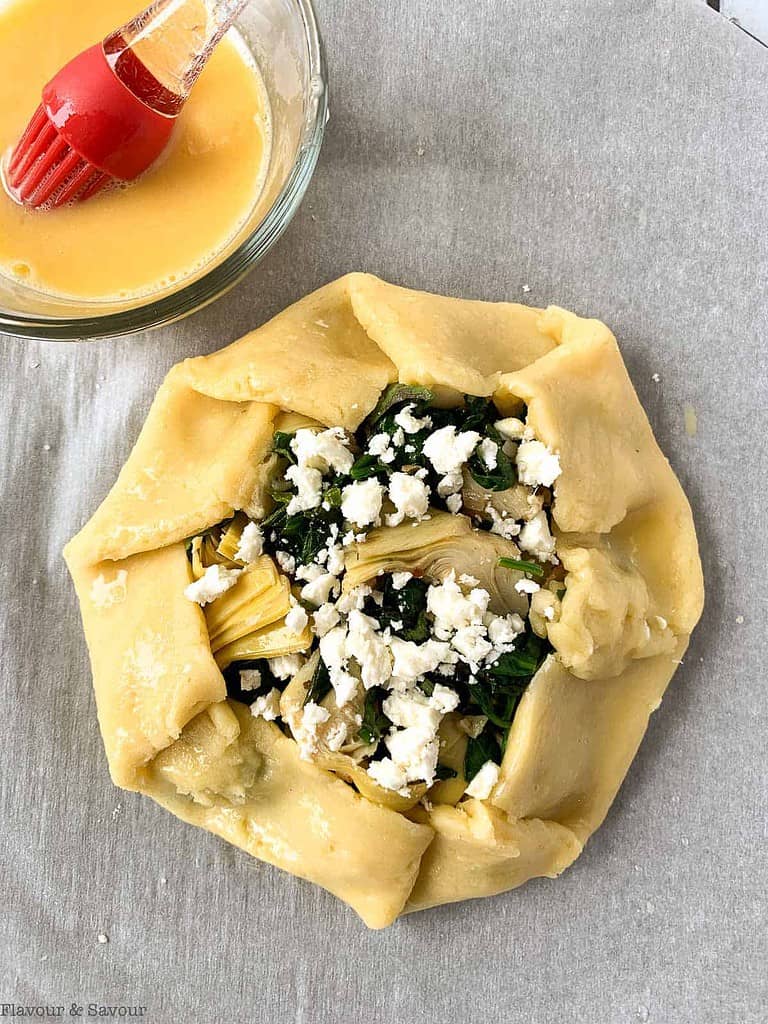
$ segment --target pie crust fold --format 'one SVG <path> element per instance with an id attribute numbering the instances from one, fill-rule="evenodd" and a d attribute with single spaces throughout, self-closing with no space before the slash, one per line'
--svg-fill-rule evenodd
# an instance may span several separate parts
<path id="1" fill-rule="evenodd" d="M 349 904 L 373 929 L 389 925 L 400 913 L 511 889 L 534 876 L 556 877 L 574 860 L 607 812 L 701 615 L 704 585 L 688 499 L 656 442 L 608 327 L 562 310 L 447 298 L 397 287 L 355 272 L 314 292 L 226 349 L 176 365 L 162 383 L 135 446 L 110 493 L 64 552 L 77 590 L 90 655 L 99 720 L 112 779 L 117 785 L 147 794 L 184 821 L 201 826 L 269 863 L 322 886 Z M 455 404 L 462 394 L 491 396 L 503 414 L 514 415 L 524 402 L 537 437 L 558 453 L 563 471 L 555 486 L 552 518 L 566 581 L 560 616 L 546 627 L 553 649 L 524 694 L 510 730 L 499 781 L 489 799 L 416 808 L 407 815 L 372 802 L 331 772 L 301 760 L 296 744 L 273 723 L 255 719 L 244 705 L 230 698 L 211 651 L 203 610 L 182 595 L 192 576 L 183 541 L 243 509 L 258 515 L 276 416 L 283 410 L 352 430 L 372 411 L 384 387 L 397 380 L 430 387 L 441 404 Z"/>

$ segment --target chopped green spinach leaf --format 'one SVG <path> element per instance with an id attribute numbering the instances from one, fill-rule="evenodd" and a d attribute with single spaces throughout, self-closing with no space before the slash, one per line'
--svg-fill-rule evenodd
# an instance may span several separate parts
<path id="1" fill-rule="evenodd" d="M 502 491 L 512 488 L 518 481 L 516 466 L 503 450 L 499 447 L 496 457 L 496 466 L 492 469 L 487 467 L 479 454 L 475 452 L 470 458 L 467 464 L 470 472 L 477 484 L 487 490 Z"/>
<path id="2" fill-rule="evenodd" d="M 426 594 L 430 583 L 420 578 L 414 577 L 398 590 L 394 588 L 391 575 L 385 575 L 381 589 L 383 596 L 381 605 L 377 605 L 370 597 L 366 603 L 365 609 L 367 613 L 378 620 L 382 628 L 389 628 L 400 638 L 417 643 L 422 643 L 429 638 L 431 631 L 426 609 Z"/>
<path id="3" fill-rule="evenodd" d="M 357 458 L 350 470 L 350 475 L 352 479 L 357 481 L 364 480 L 382 473 L 387 473 L 387 467 L 381 463 L 378 457 L 370 454 L 363 454 Z"/>
<path id="4" fill-rule="evenodd" d="M 273 451 L 295 464 L 296 460 L 295 456 L 290 446 L 290 442 L 294 435 L 291 433 L 276 431 L 273 437 Z"/>
<path id="5" fill-rule="evenodd" d="M 519 678 L 533 675 L 543 661 L 548 649 L 548 643 L 529 630 L 524 637 L 517 638 L 514 650 L 501 655 L 497 661 L 493 663 L 487 671 L 496 680 L 503 679 L 507 677 Z"/>
<path id="6" fill-rule="evenodd" d="M 420 403 L 429 404 L 433 398 L 433 394 L 428 388 L 418 385 L 412 385 L 400 383 L 393 383 L 385 389 L 375 407 L 366 420 L 370 433 L 374 432 L 373 429 L 381 418 L 395 406 L 410 403 Z"/>
<path id="7" fill-rule="evenodd" d="M 329 673 L 327 667 L 320 657 L 317 665 L 306 693 L 304 702 L 305 704 L 310 702 L 319 703 L 327 696 L 332 687 Z"/>
<path id="8" fill-rule="evenodd" d="M 482 733 L 476 738 L 470 737 L 467 746 L 464 764 L 464 776 L 469 784 L 486 762 L 490 760 L 500 765 L 501 759 L 501 750 L 498 738 L 490 726 L 486 725 Z"/>
<path id="9" fill-rule="evenodd" d="M 545 573 L 544 567 L 534 562 L 506 557 L 500 557 L 498 561 L 498 565 L 504 568 L 517 570 L 539 578 L 544 577 Z"/>
<path id="10" fill-rule="evenodd" d="M 387 695 L 387 691 L 381 687 L 372 687 L 366 694 L 362 723 L 359 733 L 360 738 L 366 743 L 378 742 L 389 730 L 392 724 L 390 720 L 382 710 L 382 704 Z"/>
<path id="11" fill-rule="evenodd" d="M 340 508 L 333 506 L 329 509 L 317 508 L 291 515 L 287 514 L 285 506 L 278 506 L 262 524 L 265 539 L 264 546 L 268 554 L 278 550 L 286 551 L 295 557 L 299 564 L 308 564 L 314 560 L 318 552 L 326 546 L 332 525 L 336 525 L 340 530 L 343 524 Z"/>

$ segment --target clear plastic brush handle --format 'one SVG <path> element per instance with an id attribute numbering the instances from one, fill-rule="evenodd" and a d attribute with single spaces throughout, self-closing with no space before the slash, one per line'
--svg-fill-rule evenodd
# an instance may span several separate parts
<path id="1" fill-rule="evenodd" d="M 104 41 L 104 51 L 117 76 L 138 96 L 159 112 L 174 116 L 183 104 L 215 47 L 247 4 L 249 0 L 156 0 L 151 5 Z"/>

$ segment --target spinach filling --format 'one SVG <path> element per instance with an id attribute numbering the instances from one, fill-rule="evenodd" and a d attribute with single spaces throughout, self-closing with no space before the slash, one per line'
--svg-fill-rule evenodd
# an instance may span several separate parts
<path id="1" fill-rule="evenodd" d="M 427 470 L 426 480 L 432 491 L 432 503 L 444 509 L 446 503 L 437 493 L 437 484 L 441 478 L 423 452 L 424 443 L 433 432 L 446 426 L 453 426 L 459 431 L 475 431 L 498 445 L 495 468 L 488 468 L 478 453 L 473 454 L 467 464 L 469 471 L 479 486 L 489 490 L 500 491 L 508 489 L 517 483 L 516 465 L 502 449 L 504 440 L 493 425 L 499 418 L 499 413 L 491 399 L 466 395 L 462 406 L 442 410 L 432 405 L 433 394 L 425 388 L 392 384 L 385 392 L 377 406 L 357 431 L 357 441 L 363 445 L 375 434 L 386 433 L 393 436 L 399 428 L 395 417 L 407 405 L 413 405 L 412 414 L 416 419 L 430 418 L 431 423 L 414 434 L 407 434 L 404 445 L 396 447 L 394 461 L 384 464 L 378 456 L 364 453 L 356 459 L 350 474 L 355 481 L 377 476 L 383 483 L 392 472 L 419 469 Z"/>
<path id="2" fill-rule="evenodd" d="M 465 466 L 479 486 L 491 491 L 505 491 L 518 483 L 515 462 L 503 450 L 504 439 L 493 425 L 500 417 L 491 399 L 465 395 L 463 406 L 447 409 L 434 407 L 432 393 L 425 387 L 393 384 L 383 393 L 377 405 L 356 431 L 350 447 L 357 455 L 348 474 L 333 473 L 324 476 L 319 507 L 289 515 L 287 508 L 294 493 L 280 474 L 271 493 L 275 507 L 262 523 L 265 554 L 288 553 L 300 564 L 311 564 L 333 536 L 340 537 L 346 528 L 341 511 L 342 493 L 346 484 L 375 477 L 384 485 L 393 472 L 427 471 L 421 476 L 431 489 L 431 505 L 445 508 L 445 500 L 438 495 L 437 484 L 441 478 L 423 452 L 425 440 L 436 430 L 451 425 L 458 431 L 474 431 L 497 444 L 495 466 L 489 467 L 476 449 Z M 500 764 L 510 728 L 526 687 L 553 647 L 535 634 L 527 622 L 525 632 L 518 636 L 513 651 L 502 653 L 492 665 L 484 665 L 472 675 L 467 664 L 460 661 L 452 675 L 430 674 L 418 686 L 428 698 L 438 683 L 449 687 L 459 694 L 458 714 L 488 718 L 480 734 L 468 739 L 464 764 L 465 779 L 470 782 L 488 759 Z M 390 574 L 379 578 L 376 598 L 366 597 L 362 610 L 395 636 L 420 645 L 432 636 L 426 605 L 429 581 L 415 576 L 397 590 Z M 274 687 L 286 687 L 270 670 L 267 660 L 233 662 L 224 672 L 228 696 L 248 704 Z M 387 756 L 383 740 L 393 725 L 382 708 L 389 691 L 376 685 L 366 692 L 359 737 L 365 744 L 376 744 L 376 756 Z M 395 417 L 408 405 L 413 418 L 430 420 L 421 430 L 404 436 L 404 444 L 392 446 L 393 458 L 388 463 L 364 450 L 373 435 L 385 433 L 392 437 L 400 429 Z M 321 702 L 332 689 L 328 668 L 320 658 L 304 701 Z M 500 558 L 499 565 L 542 580 L 547 573 L 542 564 L 522 559 Z M 276 432 L 272 449 L 284 462 L 284 468 L 297 462 L 290 446 L 293 434 Z M 240 670 L 259 668 L 262 684 L 255 690 L 242 690 Z M 437 779 L 455 777 L 454 770 L 439 764 Z M 487 524 L 474 520 L 475 528 L 487 528 Z"/>

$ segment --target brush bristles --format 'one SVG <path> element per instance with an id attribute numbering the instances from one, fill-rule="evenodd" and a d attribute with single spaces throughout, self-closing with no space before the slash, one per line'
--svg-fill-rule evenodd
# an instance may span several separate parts
<path id="1" fill-rule="evenodd" d="M 93 196 L 112 180 L 111 176 L 88 163 L 59 135 L 41 105 L 37 109 L 11 156 L 6 173 L 8 184 L 19 201 L 32 208 L 55 208 L 76 200 L 83 201 Z"/>

